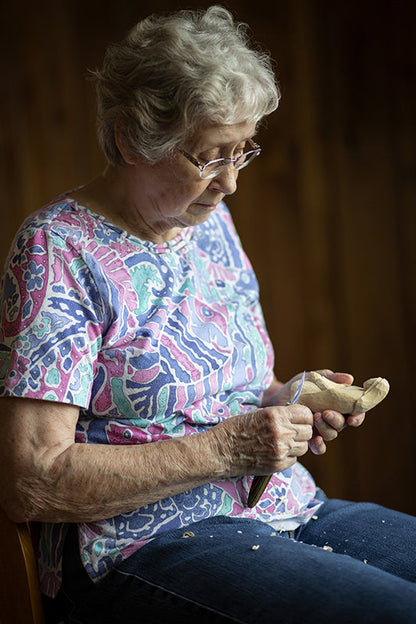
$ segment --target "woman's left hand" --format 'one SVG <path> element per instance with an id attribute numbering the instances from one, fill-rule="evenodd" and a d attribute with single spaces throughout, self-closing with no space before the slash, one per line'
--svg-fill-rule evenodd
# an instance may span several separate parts
<path id="1" fill-rule="evenodd" d="M 324 410 L 321 412 L 317 412 L 313 414 L 314 419 L 313 436 L 309 442 L 309 448 L 315 454 L 320 455 L 326 453 L 326 442 L 333 441 L 346 426 L 359 427 L 364 421 L 365 417 L 364 413 L 356 415 L 344 415 L 334 410 Z M 353 382 L 353 376 L 347 373 L 334 373 L 328 369 L 316 371 L 322 375 L 337 383 L 351 385 Z"/>
<path id="2" fill-rule="evenodd" d="M 357 427 L 361 425 L 365 418 L 365 414 L 351 415 L 344 415 L 334 410 L 327 410 L 314 413 L 313 437 L 309 440 L 309 448 L 315 454 L 320 455 L 326 453 L 326 443 L 335 439 L 342 430 L 348 426 Z M 298 374 L 285 384 L 280 383 L 275 378 L 272 384 L 268 396 L 266 393 L 268 405 L 285 405 L 290 399 L 291 393 L 290 389 L 293 382 L 301 378 L 303 374 Z M 353 382 L 353 376 L 347 373 L 335 373 L 328 369 L 315 371 L 337 383 L 351 385 Z M 308 373 L 306 373 L 306 380 L 308 377 Z"/>

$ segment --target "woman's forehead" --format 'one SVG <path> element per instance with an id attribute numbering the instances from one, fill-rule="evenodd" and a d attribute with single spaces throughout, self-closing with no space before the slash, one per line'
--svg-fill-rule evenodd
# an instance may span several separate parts
<path id="1" fill-rule="evenodd" d="M 256 129 L 256 123 L 251 121 L 245 121 L 234 124 L 225 125 L 215 124 L 207 124 L 202 126 L 190 136 L 187 142 L 187 146 L 202 151 L 218 147 L 229 147 L 240 143 L 254 136 Z"/>

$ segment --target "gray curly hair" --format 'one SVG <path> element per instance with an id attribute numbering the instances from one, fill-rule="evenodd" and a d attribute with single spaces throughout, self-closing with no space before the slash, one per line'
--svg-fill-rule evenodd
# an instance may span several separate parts
<path id="1" fill-rule="evenodd" d="M 221 6 L 213 6 L 204 11 L 183 10 L 169 16 L 151 16 L 138 23 L 121 42 L 110 46 L 106 52 L 102 69 L 95 72 L 98 106 L 98 138 L 109 163 L 121 166 L 124 162 L 115 140 L 116 125 L 128 154 L 153 164 L 164 158 L 202 123 L 234 124 L 245 120 L 256 123 L 277 108 L 280 96 L 269 55 L 250 45 L 246 24 L 235 24 L 231 14 Z"/>

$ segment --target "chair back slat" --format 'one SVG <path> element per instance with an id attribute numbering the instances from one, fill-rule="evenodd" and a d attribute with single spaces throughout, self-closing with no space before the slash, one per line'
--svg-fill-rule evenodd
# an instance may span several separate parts
<path id="1" fill-rule="evenodd" d="M 37 557 L 33 545 L 31 532 L 29 524 L 25 523 L 16 524 L 9 519 L 0 507 L 0 624 L 44 624 L 43 608 L 39 584 L 37 565 Z"/>

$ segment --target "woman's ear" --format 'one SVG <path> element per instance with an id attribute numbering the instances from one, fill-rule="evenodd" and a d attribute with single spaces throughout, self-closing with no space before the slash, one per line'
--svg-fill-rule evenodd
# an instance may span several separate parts
<path id="1" fill-rule="evenodd" d="M 123 134 L 121 128 L 120 122 L 116 122 L 114 128 L 115 142 L 120 153 L 122 157 L 126 164 L 133 165 L 137 164 L 138 158 L 133 156 L 125 145 L 125 142 L 123 138 Z"/>

